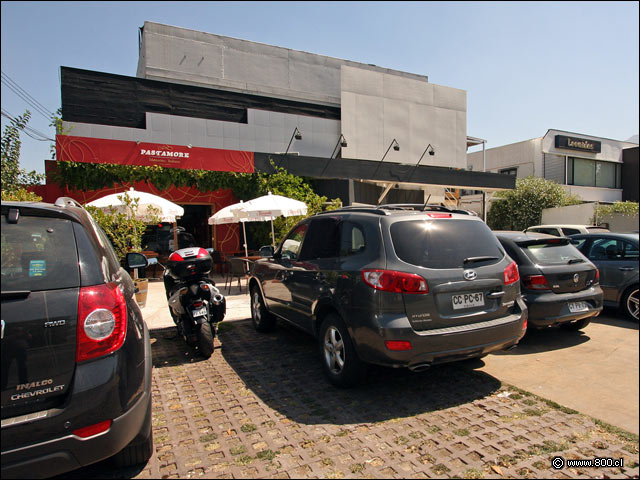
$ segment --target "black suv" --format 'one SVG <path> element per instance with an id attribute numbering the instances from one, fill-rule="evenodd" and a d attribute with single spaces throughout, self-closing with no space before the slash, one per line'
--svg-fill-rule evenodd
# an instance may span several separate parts
<path id="1" fill-rule="evenodd" d="M 372 208 L 350 207 L 315 215 L 298 223 L 269 258 L 261 259 L 252 264 L 249 283 L 253 324 L 258 331 L 271 330 L 277 317 L 286 320 L 318 338 L 325 374 L 337 386 L 351 386 L 364 376 L 367 363 L 421 370 L 434 364 L 483 356 L 495 350 L 507 349 L 517 344 L 526 331 L 527 308 L 521 297 L 517 265 L 505 252 L 489 228 L 477 217 L 436 206 L 387 205 Z"/>
<path id="2" fill-rule="evenodd" d="M 529 309 L 528 324 L 530 328 L 542 328 L 558 325 L 569 330 L 579 330 L 585 328 L 593 318 L 599 315 L 603 308 L 603 292 L 599 284 L 599 272 L 595 265 L 571 244 L 568 238 L 532 232 L 495 231 L 495 234 L 507 252 L 518 264 L 520 271 L 522 292 Z"/>
<path id="3" fill-rule="evenodd" d="M 134 297 L 134 285 L 129 275 L 120 265 L 110 242 L 92 218 L 79 204 L 68 198 L 59 198 L 55 204 L 23 202 L 1 202 L 1 239 L 2 258 L 1 277 L 2 315 L 1 463 L 2 478 L 32 478 L 52 476 L 111 457 L 122 467 L 147 461 L 152 452 L 151 406 L 151 353 L 149 333 Z M 144 267 L 147 261 L 142 255 L 133 254 L 129 267 Z"/>

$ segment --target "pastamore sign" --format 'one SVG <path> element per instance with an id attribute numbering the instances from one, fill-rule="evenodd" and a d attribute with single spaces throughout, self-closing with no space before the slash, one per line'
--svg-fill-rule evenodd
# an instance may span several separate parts
<path id="1" fill-rule="evenodd" d="M 560 135 L 555 135 L 555 147 L 559 148 L 584 151 L 596 153 L 601 153 L 601 142 L 597 141 L 580 138 L 566 136 Z"/>

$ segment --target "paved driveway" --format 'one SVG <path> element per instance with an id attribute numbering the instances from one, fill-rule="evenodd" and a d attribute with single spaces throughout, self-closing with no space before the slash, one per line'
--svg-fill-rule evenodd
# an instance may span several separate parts
<path id="1" fill-rule="evenodd" d="M 214 355 L 206 361 L 194 355 L 170 326 L 152 329 L 154 456 L 141 468 L 116 470 L 107 461 L 72 473 L 64 478 L 354 478 L 435 478 L 450 477 L 481 478 L 580 478 L 624 478 L 638 476 L 638 437 L 605 426 L 586 416 L 510 386 L 490 371 L 492 360 L 440 366 L 421 373 L 380 368 L 372 369 L 366 382 L 358 389 L 338 390 L 324 380 L 314 340 L 297 330 L 280 325 L 275 333 L 257 334 L 247 319 L 223 322 Z M 623 458 L 624 468 L 552 468 L 551 463 L 556 455 L 566 459 Z M 530 348 L 542 348 L 534 336 Z M 249 298 L 245 295 L 235 297 L 240 304 Z M 572 345 L 582 345 L 574 338 Z"/>

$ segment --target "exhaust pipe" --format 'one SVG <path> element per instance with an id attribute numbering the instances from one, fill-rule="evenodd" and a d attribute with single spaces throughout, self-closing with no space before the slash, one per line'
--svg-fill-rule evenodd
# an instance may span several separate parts
<path id="1" fill-rule="evenodd" d="M 426 363 L 419 363 L 408 367 L 410 371 L 417 372 L 425 371 L 431 367 L 430 363 L 424 362 Z"/>
<path id="2" fill-rule="evenodd" d="M 222 294 L 218 293 L 212 295 L 212 302 L 216 305 L 220 305 L 222 304 L 224 300 L 224 296 Z"/>

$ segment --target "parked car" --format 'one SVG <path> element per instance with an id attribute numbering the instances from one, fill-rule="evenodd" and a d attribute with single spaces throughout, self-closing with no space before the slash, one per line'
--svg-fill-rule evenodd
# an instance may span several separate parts
<path id="1" fill-rule="evenodd" d="M 570 236 L 572 243 L 592 262 L 597 266 L 600 272 L 600 282 L 604 295 L 604 305 L 618 308 L 632 319 L 639 320 L 639 298 L 638 294 L 639 276 L 639 233 L 590 233 Z"/>
<path id="2" fill-rule="evenodd" d="M 609 230 L 603 227 L 590 225 L 568 224 L 564 225 L 538 225 L 529 227 L 524 230 L 524 232 L 542 233 L 557 236 L 567 236 L 575 234 L 594 232 L 608 232 Z"/>
<path id="3" fill-rule="evenodd" d="M 1 456 L 2 478 L 38 478 L 56 475 L 112 457 L 120 467 L 146 462 L 152 453 L 151 405 L 151 352 L 149 332 L 134 297 L 134 285 L 130 276 L 120 265 L 110 242 L 95 221 L 79 204 L 68 198 L 60 198 L 54 204 L 25 202 L 1 202 L 2 265 L 1 270 L 2 321 Z M 142 254 L 132 254 L 128 267 L 144 267 L 148 261 Z"/>
<path id="4" fill-rule="evenodd" d="M 603 308 L 603 292 L 599 285 L 599 275 L 596 266 L 574 247 L 568 238 L 536 233 L 494 231 L 496 236 L 509 255 L 518 264 L 522 294 L 529 309 L 528 328 L 541 328 L 558 325 L 564 328 L 576 330 L 585 328 L 595 316 L 599 315 Z"/>
<path id="5" fill-rule="evenodd" d="M 527 308 L 521 297 L 517 264 L 508 257 L 491 231 L 477 216 L 454 212 L 444 207 L 403 206 L 386 205 L 379 207 L 351 207 L 317 214 L 298 223 L 269 257 L 257 260 L 251 267 L 249 282 L 252 320 L 257 331 L 268 331 L 274 327 L 276 318 L 284 320 L 317 337 L 325 375 L 336 386 L 352 386 L 363 378 L 368 364 L 423 370 L 435 364 L 483 356 L 495 350 L 509 349 L 517 344 L 526 331 Z"/>

